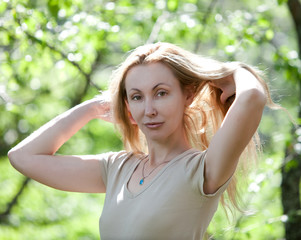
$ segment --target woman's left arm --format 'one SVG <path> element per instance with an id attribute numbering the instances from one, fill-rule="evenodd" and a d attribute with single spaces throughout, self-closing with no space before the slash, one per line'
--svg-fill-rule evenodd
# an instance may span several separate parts
<path id="1" fill-rule="evenodd" d="M 257 129 L 261 119 L 264 107 L 266 103 L 266 94 L 261 84 L 253 74 L 244 68 L 239 68 L 234 72 L 233 77 L 221 81 L 217 80 L 212 83 L 213 86 L 218 88 L 222 91 L 221 98 L 221 102 L 225 104 L 226 100 L 234 94 L 236 94 L 235 98 L 224 119 L 219 130 L 216 133 L 212 139 L 208 148 L 205 163 L 205 173 L 204 190 L 206 194 L 213 193 L 231 177 L 235 171 L 240 156 L 252 138 Z"/>

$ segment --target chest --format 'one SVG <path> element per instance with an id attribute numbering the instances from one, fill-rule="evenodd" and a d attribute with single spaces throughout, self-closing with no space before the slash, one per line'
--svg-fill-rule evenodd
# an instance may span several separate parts
<path id="1" fill-rule="evenodd" d="M 158 176 L 159 175 L 164 174 L 160 172 L 164 169 L 165 165 L 166 164 L 163 164 L 157 167 L 153 168 L 146 167 L 148 166 L 142 162 L 143 163 L 138 164 L 138 165 L 133 172 L 130 177 L 126 184 L 127 184 L 127 188 L 132 194 L 136 194 L 141 191 L 154 181 Z"/>
<path id="2" fill-rule="evenodd" d="M 192 235 L 199 235 L 202 231 L 201 225 L 206 229 L 206 224 L 200 222 L 205 220 L 203 213 L 204 209 L 208 209 L 208 201 L 200 195 L 198 191 L 192 187 L 191 181 L 186 177 L 184 167 L 169 166 L 160 168 L 154 175 L 147 178 L 142 186 L 138 183 L 141 177 L 141 167 L 138 165 L 132 173 L 124 179 L 126 183 L 122 184 L 120 180 L 112 186 L 108 186 L 105 204 L 100 221 L 100 231 L 102 237 L 109 236 L 114 239 L 192 239 Z M 182 234 L 188 233 L 192 234 L 188 236 Z M 209 203 L 213 204 L 214 200 Z"/>
<path id="3" fill-rule="evenodd" d="M 183 164 L 173 163 L 175 164 L 162 165 L 149 174 L 149 169 L 146 168 L 145 175 L 142 174 L 143 168 L 143 164 L 137 164 L 134 169 L 126 174 L 121 174 L 111 181 L 110 182 L 107 187 L 106 199 L 111 199 L 105 202 L 113 209 L 124 208 L 125 211 L 133 207 L 136 209 L 165 209 L 167 205 L 169 209 L 173 205 L 174 209 L 179 209 L 181 207 L 186 207 L 182 204 L 193 206 L 191 207 L 196 207 L 200 206 L 200 200 L 202 197 L 198 188 L 197 182 L 201 181 L 197 178 L 202 178 L 202 174 L 194 174 L 193 179 Z M 141 184 L 142 179 L 145 181 Z"/>

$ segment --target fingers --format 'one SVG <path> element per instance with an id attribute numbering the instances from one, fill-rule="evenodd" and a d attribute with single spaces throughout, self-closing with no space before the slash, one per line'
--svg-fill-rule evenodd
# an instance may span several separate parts
<path id="1" fill-rule="evenodd" d="M 233 88 L 230 89 L 226 89 L 224 93 L 223 91 L 220 97 L 220 100 L 222 104 L 229 104 L 231 105 L 235 98 L 235 89 L 231 89 Z"/>
<path id="2" fill-rule="evenodd" d="M 92 100 L 92 101 L 96 103 L 97 113 L 97 118 L 101 118 L 100 119 L 113 123 L 113 119 L 111 109 L 111 97 L 109 92 L 107 91 L 102 91 L 104 92 L 100 92 L 100 94 L 95 96 Z"/>
<path id="3" fill-rule="evenodd" d="M 97 95 L 93 98 L 96 99 L 100 101 L 107 102 L 111 102 L 111 96 L 109 91 L 100 91 L 100 94 Z"/>
<path id="4" fill-rule="evenodd" d="M 231 105 L 235 98 L 236 86 L 232 75 L 227 77 L 226 78 L 209 81 L 209 85 L 220 90 L 221 94 L 220 95 L 220 100 L 223 105 L 226 104 L 226 103 Z"/>

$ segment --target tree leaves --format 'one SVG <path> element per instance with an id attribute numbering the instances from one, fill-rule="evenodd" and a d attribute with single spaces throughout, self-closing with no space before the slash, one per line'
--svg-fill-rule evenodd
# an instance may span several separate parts
<path id="1" fill-rule="evenodd" d="M 301 66 L 285 5 L 286 0 L 278 0 L 278 4 L 272 1 L 201 1 L 193 0 L 183 1 L 177 0 L 157 1 L 120 0 L 116 1 L 100 0 L 85 1 L 81 0 L 66 1 L 52 0 L 45 1 L 29 0 L 0 1 L 0 131 L 3 137 L 0 141 L 3 169 L 9 169 L 6 153 L 10 148 L 48 120 L 76 104 L 97 94 L 99 89 L 106 88 L 112 71 L 125 57 L 128 51 L 147 42 L 168 41 L 203 55 L 209 55 L 224 61 L 236 60 L 259 66 L 263 70 L 268 69 L 272 87 L 283 96 L 282 101 L 292 112 L 298 103 L 294 95 L 296 91 L 295 85 L 300 77 Z M 279 174 L 268 172 L 271 168 L 275 169 L 279 166 L 287 128 L 287 118 L 272 114 L 263 119 L 261 133 L 266 141 L 264 149 L 270 153 L 267 159 L 273 158 L 273 165 L 263 162 L 261 170 L 267 174 L 264 181 L 257 184 L 259 188 L 256 197 L 249 192 L 244 198 L 254 198 L 260 213 L 256 213 L 250 218 L 243 217 L 237 224 L 237 229 L 243 229 L 236 235 L 238 239 L 245 239 L 249 237 L 255 239 L 282 238 L 282 221 L 270 223 L 270 219 L 280 219 L 279 196 Z M 9 222 L 14 226 L 21 226 L 21 233 L 13 233 L 17 236 L 36 236 L 44 222 L 53 224 L 53 229 L 48 232 L 58 232 L 56 239 L 76 239 L 83 232 L 92 239 L 83 223 L 77 225 L 80 230 L 73 236 L 74 229 L 62 213 L 56 206 L 67 200 L 76 205 L 67 195 L 48 190 L 35 184 L 30 184 L 20 203 L 13 210 Z M 110 150 L 121 150 L 122 144 L 112 127 L 94 120 L 60 149 L 60 154 L 92 154 Z M 217 216 L 215 232 L 215 239 L 236 239 L 232 230 L 224 234 L 223 227 L 228 224 Z M 265 233 L 246 227 L 261 220 Z M 84 211 L 78 213 L 72 208 L 70 212 L 73 218 L 81 219 Z M 31 233 L 25 226 L 37 220 L 37 225 Z M 2 180 L 13 186 L 14 173 Z M 46 212 L 41 211 L 32 204 L 36 199 L 39 206 L 47 208 Z M 54 195 L 47 204 L 43 206 L 43 200 L 49 195 Z M 88 197 L 81 202 L 91 201 L 95 207 L 96 202 Z M 68 227 L 68 231 L 60 230 L 60 224 Z M 272 189 L 265 185 L 266 180 L 273 185 Z M 11 192 L 5 199 L 7 203 L 13 195 Z M 262 202 L 268 203 L 269 208 L 262 208 Z M 6 204 L 1 203 L 0 210 Z M 20 183 L 22 178 L 17 178 Z"/>
<path id="2" fill-rule="evenodd" d="M 278 4 L 281 5 L 287 2 L 289 0 L 277 0 Z"/>

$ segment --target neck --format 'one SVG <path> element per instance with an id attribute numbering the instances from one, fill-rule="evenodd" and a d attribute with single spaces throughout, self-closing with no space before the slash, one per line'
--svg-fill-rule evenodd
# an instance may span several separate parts
<path id="1" fill-rule="evenodd" d="M 188 143 L 187 138 L 182 136 L 177 136 L 179 137 L 173 137 L 172 140 L 156 141 L 147 141 L 148 145 L 149 159 L 149 164 L 152 166 L 156 166 L 164 162 L 172 160 L 173 158 L 187 150 L 191 148 L 190 144 Z"/>

